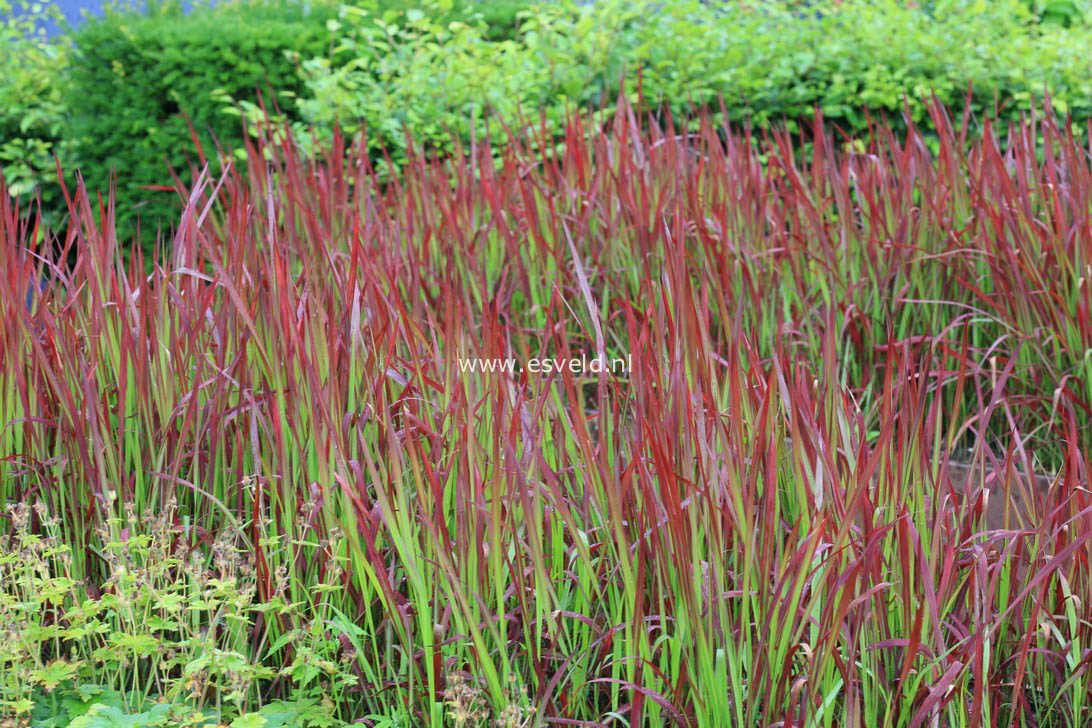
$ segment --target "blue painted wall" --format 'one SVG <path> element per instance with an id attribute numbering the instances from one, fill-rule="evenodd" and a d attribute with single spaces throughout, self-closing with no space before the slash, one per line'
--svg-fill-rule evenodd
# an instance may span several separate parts
<path id="1" fill-rule="evenodd" d="M 85 12 L 94 15 L 101 15 L 106 0 L 52 0 L 52 4 L 59 8 L 66 22 L 74 26 L 78 25 L 85 18 Z M 49 35 L 54 35 L 62 31 L 60 24 L 52 23 L 42 24 Z M 22 0 L 14 4 L 18 7 L 20 5 L 29 6 L 33 0 Z M 193 6 L 191 1 L 183 0 L 182 6 L 187 9 Z M 130 4 L 136 7 L 144 7 L 144 2 L 139 0 Z"/>
<path id="2" fill-rule="evenodd" d="M 84 1 L 78 0 L 55 0 L 54 4 L 59 8 L 64 15 L 67 22 L 75 25 L 79 23 L 82 18 L 82 10 L 86 10 L 94 14 L 101 14 L 103 4 L 101 0 Z M 54 26 L 47 29 L 52 34 L 58 32 L 59 28 Z"/>

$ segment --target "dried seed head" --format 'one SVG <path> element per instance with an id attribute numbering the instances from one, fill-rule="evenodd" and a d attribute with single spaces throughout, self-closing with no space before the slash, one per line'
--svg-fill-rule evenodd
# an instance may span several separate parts
<path id="1" fill-rule="evenodd" d="M 25 503 L 8 504 L 7 511 L 12 521 L 16 535 L 24 538 L 29 535 L 29 510 Z"/>

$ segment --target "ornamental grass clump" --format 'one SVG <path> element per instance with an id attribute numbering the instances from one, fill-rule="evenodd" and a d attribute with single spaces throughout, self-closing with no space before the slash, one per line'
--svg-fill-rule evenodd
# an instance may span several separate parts
<path id="1" fill-rule="evenodd" d="M 722 128 L 704 113 L 679 124 L 621 101 L 600 126 L 570 115 L 561 147 L 549 145 L 546 126 L 511 128 L 501 151 L 483 137 L 438 159 L 410 145 L 402 176 L 379 178 L 363 140 L 307 157 L 284 135 L 247 146 L 244 168 L 177 187 L 186 210 L 153 259 L 123 266 L 107 193 L 67 190 L 72 226 L 53 235 L 0 194 L 0 492 L 12 504 L 42 502 L 58 542 L 71 556 L 62 573 L 114 610 L 107 636 L 84 637 L 112 690 L 189 698 L 228 715 L 279 701 L 314 710 L 296 724 L 504 725 L 863 726 L 1081 725 L 1092 720 L 1089 448 L 1092 399 L 1090 303 L 1092 165 L 1083 143 L 1049 111 L 1019 123 L 1000 146 L 993 126 L 932 107 L 935 152 L 912 124 L 904 138 L 879 125 L 868 139 L 835 139 L 820 121 L 805 139 Z M 142 553 L 125 562 L 145 509 L 167 514 L 183 562 L 170 584 L 134 574 L 153 566 Z M 626 369 L 532 368 L 531 360 L 582 361 L 629 360 Z M 175 672 L 155 646 L 165 630 L 185 652 Z M 994 522 L 990 503 L 1020 497 L 1021 518 Z M 33 700 L 41 681 L 24 671 L 8 701 Z M 66 594 L 35 613 L 44 621 L 84 603 Z M 50 280 L 28 310 L 25 290 L 46 273 Z M 180 595 L 179 613 L 161 607 L 154 592 Z M 40 644 L 41 666 L 72 657 Z M 470 369 L 468 361 L 510 361 L 514 366 Z M 149 609 L 169 626 L 127 617 Z"/>

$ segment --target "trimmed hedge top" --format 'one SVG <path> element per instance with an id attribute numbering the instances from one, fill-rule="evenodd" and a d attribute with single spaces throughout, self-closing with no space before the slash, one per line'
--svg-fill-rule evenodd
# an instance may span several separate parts
<path id="1" fill-rule="evenodd" d="M 492 43 L 472 24 L 440 24 L 428 13 L 409 10 L 399 19 L 344 7 L 341 21 L 348 26 L 341 64 L 319 57 L 307 64 L 309 98 L 301 106 L 306 120 L 328 131 L 335 123 L 354 129 L 366 127 L 374 146 L 394 147 L 396 162 L 403 142 L 402 126 L 438 147 L 450 147 L 449 129 L 467 138 L 471 120 L 493 109 L 509 119 L 520 109 L 536 120 L 540 111 L 555 125 L 564 119 L 566 108 L 591 106 L 616 93 L 623 76 L 630 78 L 629 94 L 636 99 L 638 72 L 644 100 L 680 111 L 691 104 L 718 106 L 722 98 L 728 120 L 765 126 L 811 118 L 817 105 L 827 120 L 854 134 L 867 131 L 866 110 L 885 113 L 900 129 L 905 100 L 914 121 L 927 121 L 926 105 L 934 91 L 944 105 L 959 107 L 971 87 L 972 112 L 981 116 L 998 106 L 1002 118 L 1017 118 L 1048 90 L 1057 109 L 1087 119 L 1092 113 L 1092 26 L 1084 15 L 1069 28 L 1043 23 L 1022 1 L 932 2 L 927 9 L 889 0 L 818 0 L 809 3 L 598 0 L 592 4 L 539 3 L 525 14 L 516 40 Z M 500 123 L 492 122 L 490 131 L 502 135 Z"/>
<path id="2" fill-rule="evenodd" d="M 148 191 L 146 185 L 170 185 L 169 165 L 180 173 L 195 156 L 187 116 L 206 151 L 214 149 L 213 136 L 225 147 L 239 144 L 243 135 L 239 117 L 224 113 L 226 96 L 253 100 L 258 89 L 272 88 L 283 111 L 292 116 L 295 109 L 294 96 L 305 89 L 294 64 L 286 55 L 287 50 L 317 56 L 328 48 L 331 35 L 325 24 L 334 16 L 334 10 L 320 5 L 307 9 L 286 3 L 198 10 L 184 15 L 177 8 L 141 15 L 111 13 L 85 23 L 74 35 L 76 50 L 71 68 L 66 101 L 69 118 L 64 133 L 74 141 L 77 159 L 90 189 L 105 190 L 112 170 L 118 171 L 117 198 L 119 231 L 132 224 L 138 215 L 145 223 L 166 225 L 177 207 L 173 193 Z"/>

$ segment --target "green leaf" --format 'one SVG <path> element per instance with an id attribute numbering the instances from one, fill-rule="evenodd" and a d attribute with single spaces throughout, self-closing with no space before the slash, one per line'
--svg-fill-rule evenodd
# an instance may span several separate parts
<path id="1" fill-rule="evenodd" d="M 34 670 L 31 674 L 32 679 L 41 685 L 48 692 L 52 691 L 63 681 L 73 678 L 78 671 L 79 663 L 72 663 L 62 660 L 54 660 L 44 667 Z"/>

